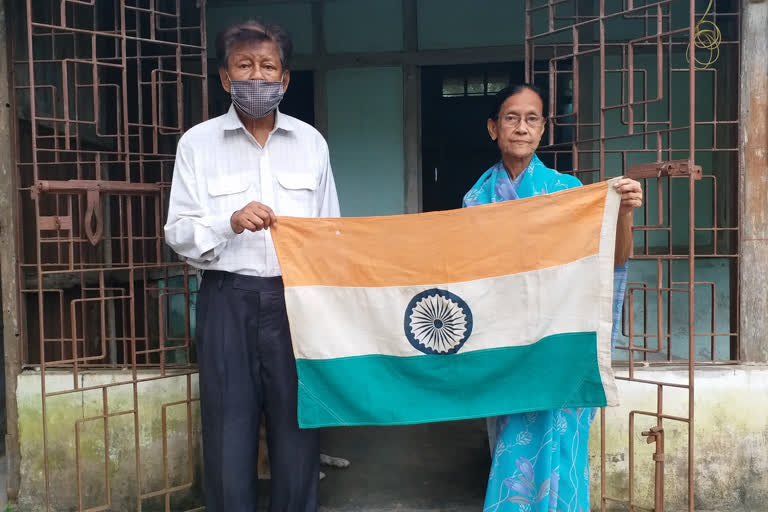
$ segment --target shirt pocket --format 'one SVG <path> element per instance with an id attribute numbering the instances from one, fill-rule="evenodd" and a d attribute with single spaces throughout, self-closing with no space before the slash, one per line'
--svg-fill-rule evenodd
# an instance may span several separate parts
<path id="1" fill-rule="evenodd" d="M 317 178 L 315 175 L 307 173 L 282 173 L 277 176 L 277 214 L 283 216 L 306 217 L 315 217 L 315 197 L 318 184 Z"/>
<path id="2" fill-rule="evenodd" d="M 250 187 L 250 185 L 245 176 L 236 176 L 209 177 L 206 183 L 209 203 L 213 214 L 232 212 L 242 208 L 248 203 L 247 192 Z"/>

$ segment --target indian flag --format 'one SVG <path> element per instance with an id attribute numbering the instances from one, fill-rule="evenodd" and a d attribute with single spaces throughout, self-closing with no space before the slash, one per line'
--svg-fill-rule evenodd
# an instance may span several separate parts
<path id="1" fill-rule="evenodd" d="M 384 217 L 346 218 L 280 218 L 272 232 L 285 284 L 285 296 L 299 380 L 298 419 L 302 428 L 350 425 L 394 425 L 464 419 L 556 408 L 615 405 L 617 400 L 610 351 L 615 234 L 620 197 L 608 181 L 552 194 L 460 210 Z"/>

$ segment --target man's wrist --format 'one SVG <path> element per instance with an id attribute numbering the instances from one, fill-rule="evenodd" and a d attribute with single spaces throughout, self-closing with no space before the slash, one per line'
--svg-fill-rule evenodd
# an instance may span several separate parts
<path id="1" fill-rule="evenodd" d="M 234 232 L 231 221 L 231 216 L 224 213 L 213 217 L 212 222 L 210 226 L 216 235 L 224 239 L 230 239 L 235 237 L 237 233 Z"/>
<path id="2" fill-rule="evenodd" d="M 230 227 L 233 233 L 238 234 L 242 233 L 243 229 L 239 231 L 237 230 L 235 225 L 234 220 L 235 215 L 240 211 L 238 209 L 231 214 L 229 221 L 230 225 Z"/>

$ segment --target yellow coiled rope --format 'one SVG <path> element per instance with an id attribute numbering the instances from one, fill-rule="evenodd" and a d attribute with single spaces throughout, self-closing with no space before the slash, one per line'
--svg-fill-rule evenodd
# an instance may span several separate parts
<path id="1" fill-rule="evenodd" d="M 708 68 L 718 60 L 720 53 L 720 45 L 722 41 L 721 31 L 715 22 L 706 19 L 713 5 L 714 0 L 710 0 L 709 4 L 704 14 L 694 27 L 694 55 L 695 69 L 702 70 Z M 704 50 L 709 52 L 709 58 L 705 60 L 700 60 L 696 55 L 696 50 Z M 690 54 L 691 50 L 689 44 L 686 50 L 686 62 L 690 62 Z"/>

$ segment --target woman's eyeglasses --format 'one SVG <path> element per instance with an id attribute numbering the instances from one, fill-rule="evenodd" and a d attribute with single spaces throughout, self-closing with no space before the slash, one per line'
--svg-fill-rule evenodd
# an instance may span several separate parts
<path id="1" fill-rule="evenodd" d="M 509 114 L 502 117 L 502 122 L 507 125 L 514 127 L 518 127 L 523 119 L 528 126 L 535 127 L 540 127 L 544 121 L 544 117 L 536 115 L 530 115 L 522 117 L 514 114 Z"/>

